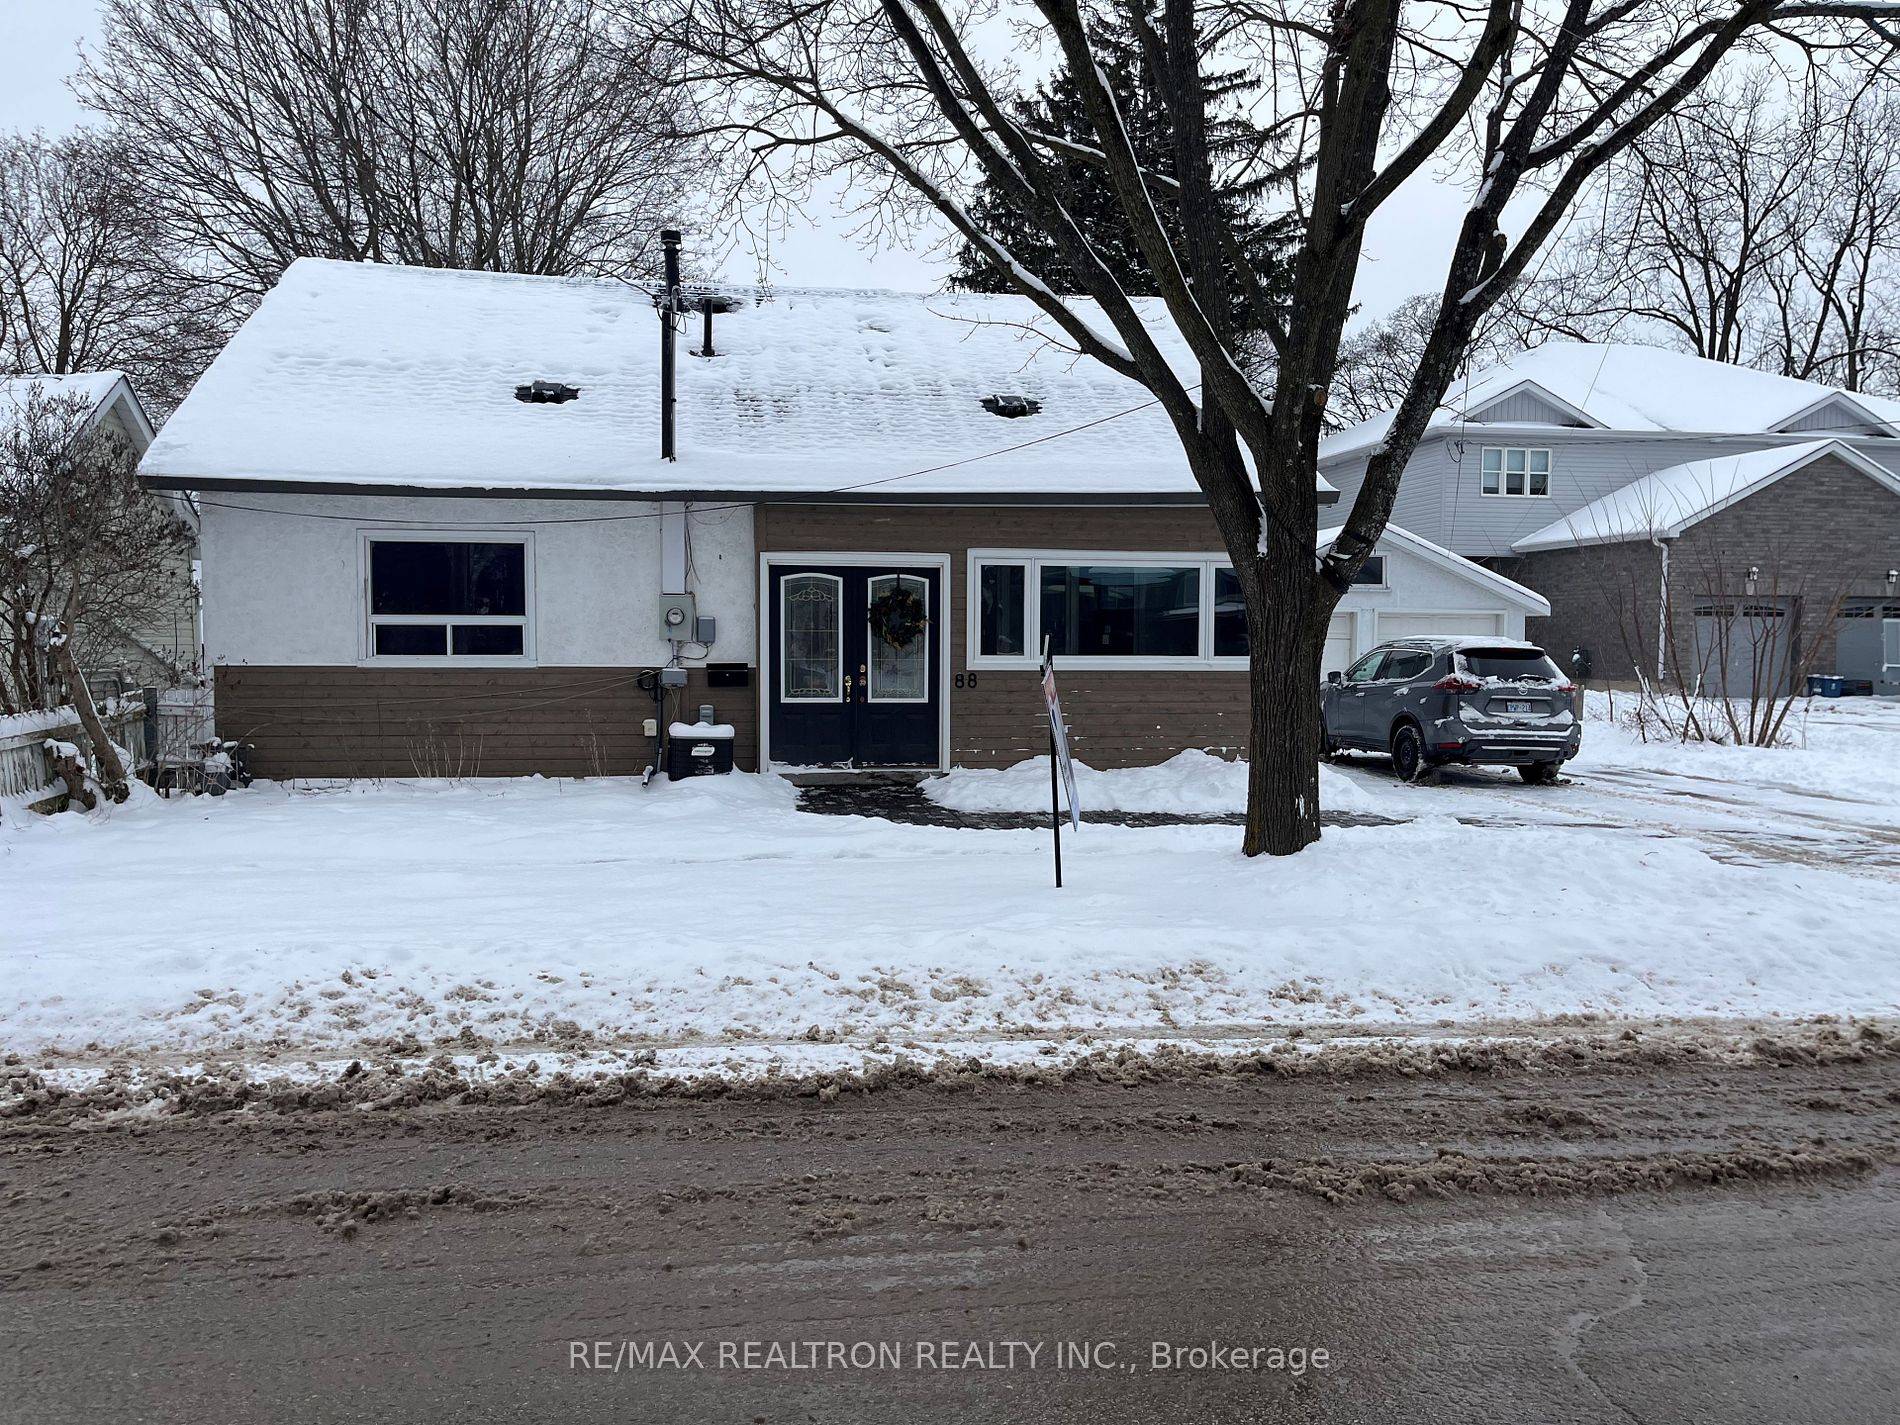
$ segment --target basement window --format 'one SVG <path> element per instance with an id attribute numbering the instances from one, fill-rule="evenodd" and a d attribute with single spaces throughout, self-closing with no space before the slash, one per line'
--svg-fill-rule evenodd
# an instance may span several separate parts
<path id="1" fill-rule="evenodd" d="M 1020 395 L 997 394 L 986 397 L 980 402 L 983 408 L 993 414 L 1007 418 L 1019 418 L 1038 414 L 1042 408 L 1042 403 L 1035 399 Z"/>
<path id="2" fill-rule="evenodd" d="M 536 380 L 530 383 L 519 385 L 515 388 L 515 398 L 520 402 L 532 404 L 562 404 L 577 399 L 581 393 L 579 388 L 561 382 Z"/>
<path id="3" fill-rule="evenodd" d="M 451 660 L 456 659 L 523 659 L 529 655 L 529 576 L 530 548 L 528 536 L 463 539 L 377 535 L 364 538 L 368 593 L 369 653 L 373 659 Z"/>

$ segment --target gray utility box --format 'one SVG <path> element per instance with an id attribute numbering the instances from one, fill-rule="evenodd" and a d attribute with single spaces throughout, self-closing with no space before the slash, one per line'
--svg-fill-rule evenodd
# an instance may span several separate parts
<path id="1" fill-rule="evenodd" d="M 676 780 L 697 776 L 728 773 L 733 770 L 734 730 L 730 725 L 674 722 L 669 727 L 666 769 L 669 779 Z"/>
<path id="2" fill-rule="evenodd" d="M 687 642 L 698 641 L 696 599 L 693 594 L 668 594 L 662 596 L 660 611 L 662 637 L 672 641 Z"/>

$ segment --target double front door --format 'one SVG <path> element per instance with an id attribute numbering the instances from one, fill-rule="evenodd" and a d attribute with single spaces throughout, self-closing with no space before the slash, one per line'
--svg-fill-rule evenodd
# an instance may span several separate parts
<path id="1" fill-rule="evenodd" d="M 776 564 L 769 566 L 770 667 L 768 710 L 771 762 L 783 766 L 936 767 L 939 761 L 941 660 L 944 653 L 942 570 L 936 566 Z"/>

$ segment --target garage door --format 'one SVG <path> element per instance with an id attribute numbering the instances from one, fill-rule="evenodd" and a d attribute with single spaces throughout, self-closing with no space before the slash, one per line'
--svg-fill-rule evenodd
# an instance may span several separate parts
<path id="1" fill-rule="evenodd" d="M 1445 613 L 1378 613 L 1376 621 L 1376 636 L 1379 641 L 1410 637 L 1471 635 L 1496 636 L 1500 633 L 1501 614 L 1464 611 Z"/>
<path id="2" fill-rule="evenodd" d="M 1847 679 L 1870 683 L 1877 694 L 1889 695 L 1900 690 L 1900 603 L 1884 604 L 1874 601 L 1856 601 L 1845 606 L 1837 626 L 1836 660 L 1832 670 Z"/>
<path id="3" fill-rule="evenodd" d="M 1354 617 L 1350 612 L 1334 615 L 1330 620 L 1323 654 L 1322 675 L 1335 671 L 1342 671 L 1349 666 L 1352 660 L 1352 641 Z"/>
<path id="4" fill-rule="evenodd" d="M 1691 672 L 1705 691 L 1717 697 L 1752 698 L 1759 684 L 1762 695 L 1773 696 L 1790 687 L 1797 657 L 1798 611 L 1793 600 L 1711 600 L 1700 601 L 1695 608 L 1695 662 Z"/>

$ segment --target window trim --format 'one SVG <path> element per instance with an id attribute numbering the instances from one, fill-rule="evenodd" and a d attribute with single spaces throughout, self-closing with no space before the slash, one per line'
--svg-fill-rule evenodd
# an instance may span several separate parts
<path id="1" fill-rule="evenodd" d="M 1551 483 L 1555 468 L 1553 447 L 1502 445 L 1481 445 L 1479 449 L 1479 493 L 1481 498 L 1518 499 L 1551 499 Z M 1521 449 L 1525 454 L 1525 491 L 1511 494 L 1506 487 L 1508 472 L 1508 452 Z M 1532 494 L 1529 488 L 1531 476 L 1531 456 L 1540 453 L 1545 457 L 1545 491 L 1541 494 Z M 1491 492 L 1485 489 L 1485 455 L 1492 451 L 1499 452 L 1499 489 Z"/>
<path id="2" fill-rule="evenodd" d="M 837 615 L 835 624 L 835 661 L 838 680 L 836 693 L 830 696 L 796 697 L 780 694 L 778 702 L 791 705 L 843 705 L 845 701 L 844 686 L 848 675 L 843 651 L 844 611 L 841 576 L 816 570 L 802 570 L 779 579 L 776 591 L 778 636 L 778 685 L 781 690 L 789 686 L 789 621 L 785 614 L 787 591 L 795 579 L 816 579 L 829 581 L 835 588 Z"/>
<path id="3" fill-rule="evenodd" d="M 391 527 L 365 527 L 358 530 L 359 579 L 358 666 L 432 668 L 527 667 L 538 665 L 535 539 L 532 530 L 414 530 Z M 523 547 L 524 606 L 522 615 L 379 615 L 373 613 L 371 547 L 375 542 L 472 544 L 509 542 Z M 448 625 L 447 647 L 452 647 L 453 625 L 520 626 L 523 631 L 521 655 L 416 655 L 376 654 L 374 628 L 381 625 Z"/>
<path id="4" fill-rule="evenodd" d="M 1036 669 L 1041 666 L 1040 566 L 1088 564 L 1121 567 L 1199 569 L 1198 655 L 1059 655 L 1060 668 L 1087 671 L 1157 671 L 1173 669 L 1245 669 L 1249 661 L 1245 655 L 1214 656 L 1214 572 L 1233 568 L 1225 552 L 1201 550 L 1172 552 L 1078 549 L 973 548 L 967 551 L 965 577 L 966 634 L 964 666 L 967 670 Z M 1024 638 L 1027 652 L 1020 655 L 981 655 L 980 569 L 992 564 L 1025 566 Z"/>

